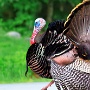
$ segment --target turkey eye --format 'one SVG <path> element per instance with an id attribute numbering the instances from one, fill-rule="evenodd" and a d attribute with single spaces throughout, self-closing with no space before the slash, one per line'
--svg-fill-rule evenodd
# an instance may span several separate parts
<path id="1" fill-rule="evenodd" d="M 40 25 L 40 22 L 35 22 L 35 24 L 34 24 L 37 29 Z"/>
<path id="2" fill-rule="evenodd" d="M 35 21 L 34 26 L 36 26 L 38 22 L 36 22 Z"/>
<path id="3" fill-rule="evenodd" d="M 37 21 L 36 24 L 38 23 Z"/>

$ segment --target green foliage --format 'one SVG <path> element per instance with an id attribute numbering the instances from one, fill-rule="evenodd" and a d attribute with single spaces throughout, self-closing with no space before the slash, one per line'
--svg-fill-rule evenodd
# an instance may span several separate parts
<path id="1" fill-rule="evenodd" d="M 4 36 L 0 36 L 1 40 L 0 38 L 0 83 L 4 83 L 17 82 L 27 82 L 40 81 L 44 81 L 42 80 L 46 81 L 44 80 L 49 81 L 45 79 L 41 79 L 40 77 L 38 78 L 35 77 L 33 72 L 29 69 L 29 71 L 27 75 L 29 77 L 25 77 L 26 65 L 26 53 L 29 47 L 29 39 L 25 38 L 17 39 Z"/>
<path id="2" fill-rule="evenodd" d="M 38 17 L 43 17 L 48 20 L 48 19 L 50 20 L 65 19 L 66 19 L 66 18 L 70 12 L 73 7 L 80 2 L 82 1 L 80 0 L 51 0 L 53 1 L 49 0 L 0 0 L 0 27 L 2 27 L 4 31 L 10 31 L 14 30 L 19 32 L 23 35 L 25 36 L 29 36 L 29 32 L 33 30 L 33 26 L 34 20 Z M 52 13 L 52 15 L 50 14 L 48 13 Z M 51 5 L 52 2 L 52 7 Z M 47 11 L 50 10 L 52 11 Z M 49 16 L 50 15 L 52 16 Z"/>
<path id="3" fill-rule="evenodd" d="M 25 68 L 26 64 L 26 60 L 25 57 L 26 55 L 27 47 L 29 47 L 28 43 L 26 44 L 24 43 L 29 41 L 25 41 L 25 38 L 23 41 L 23 38 L 18 40 L 18 39 L 11 38 L 7 37 L 0 37 L 1 38 L 0 41 L 0 80 L 1 84 L 3 82 L 14 82 L 18 81 L 17 82 L 21 80 L 22 82 L 24 78 L 26 81 L 27 79 L 24 75 L 26 67 Z M 31 70 L 30 73 L 32 73 Z"/>
<path id="4" fill-rule="evenodd" d="M 4 28 L 3 29 L 6 31 L 9 31 L 14 30 L 19 32 L 23 35 L 25 34 L 26 36 L 29 32 L 29 30 L 33 30 L 33 24 L 36 17 L 37 16 L 35 16 L 40 9 L 39 6 L 40 3 L 36 1 L 38 0 L 30 0 L 32 1 L 28 0 L 24 1 L 25 0 L 7 0 L 5 1 L 1 0 L 1 4 L 0 2 L 1 6 L 0 7 L 1 9 L 0 18 L 1 16 L 0 21 L 0 26 Z M 24 33 L 25 30 L 27 33 Z"/>
<path id="5" fill-rule="evenodd" d="M 53 17 L 56 21 L 58 19 L 62 19 L 66 20 L 67 16 L 69 15 L 71 11 L 75 6 L 81 2 L 83 1 L 81 0 L 55 0 L 54 3 L 54 10 Z M 57 6 L 56 4 L 57 2 Z"/>

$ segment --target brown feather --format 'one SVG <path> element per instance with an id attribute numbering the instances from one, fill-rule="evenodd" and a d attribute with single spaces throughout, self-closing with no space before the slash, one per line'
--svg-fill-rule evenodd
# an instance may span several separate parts
<path id="1" fill-rule="evenodd" d="M 71 12 L 68 17 L 66 23 L 65 21 L 65 25 L 64 23 L 66 30 L 65 28 L 66 36 L 70 38 L 76 45 L 77 47 L 78 45 L 78 52 L 80 55 L 80 57 L 83 57 L 85 59 L 90 59 L 90 0 L 86 0 L 84 1 L 75 7 Z"/>

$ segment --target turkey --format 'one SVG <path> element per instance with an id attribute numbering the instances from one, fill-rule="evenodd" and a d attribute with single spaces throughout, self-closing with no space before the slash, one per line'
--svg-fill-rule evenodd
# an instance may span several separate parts
<path id="1" fill-rule="evenodd" d="M 57 21 L 50 23 L 45 33 L 40 37 L 39 41 L 36 40 L 36 42 L 35 42 L 35 38 L 37 34 L 36 33 L 33 42 L 34 40 L 34 42 L 30 47 L 27 52 L 26 58 L 27 62 L 27 65 L 35 72 L 42 77 L 49 78 L 53 78 L 58 89 L 58 90 L 62 90 L 60 89 L 63 88 L 63 90 L 90 90 L 90 60 L 89 62 L 90 56 L 89 50 L 90 44 L 89 45 L 90 38 L 89 40 L 90 28 L 90 1 L 88 0 L 84 1 L 78 5 L 72 10 L 65 23 L 62 21 Z M 39 24 L 35 26 L 40 26 L 40 21 L 39 19 Z M 28 66 L 27 68 L 27 69 L 26 73 L 28 70 Z M 37 30 L 38 31 L 41 29 Z"/>

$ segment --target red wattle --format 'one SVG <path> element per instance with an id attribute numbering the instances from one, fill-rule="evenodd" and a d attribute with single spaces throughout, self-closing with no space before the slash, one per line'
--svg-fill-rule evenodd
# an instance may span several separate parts
<path id="1" fill-rule="evenodd" d="M 30 45 L 34 44 L 36 42 L 34 40 L 30 40 Z"/>
<path id="2" fill-rule="evenodd" d="M 30 43 L 31 45 L 35 43 L 35 38 L 37 34 L 36 30 L 35 29 L 30 40 Z"/>

